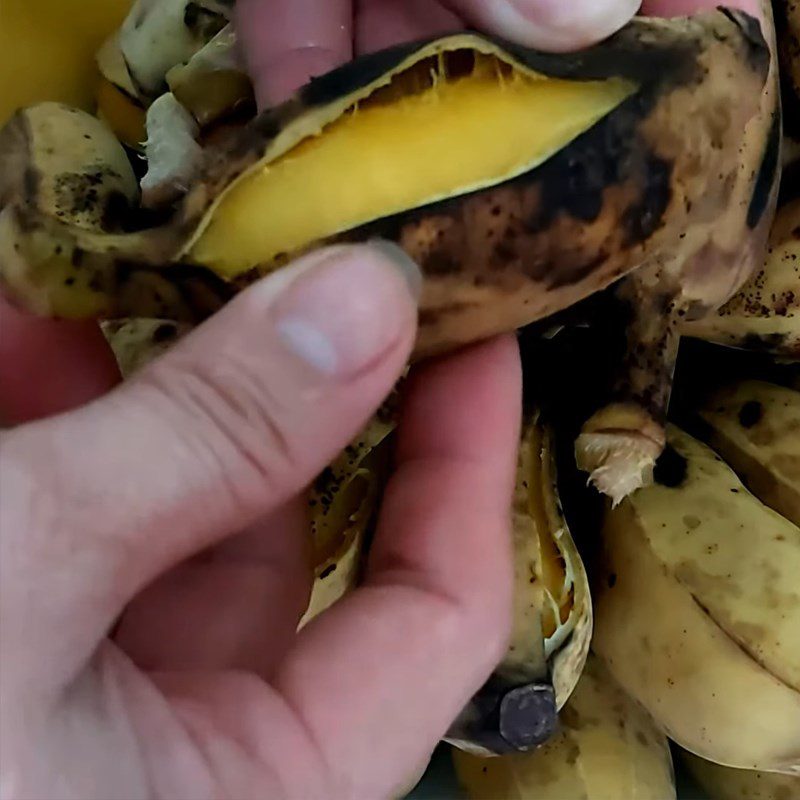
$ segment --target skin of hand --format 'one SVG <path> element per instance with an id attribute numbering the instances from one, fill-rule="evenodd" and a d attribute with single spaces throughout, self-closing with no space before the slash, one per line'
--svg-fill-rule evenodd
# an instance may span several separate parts
<path id="1" fill-rule="evenodd" d="M 511 560 L 508 517 L 520 415 L 520 362 L 513 337 L 501 338 L 417 369 L 405 394 L 396 466 L 388 486 L 364 586 L 297 635 L 311 583 L 301 492 L 360 429 L 403 371 L 415 334 L 419 271 L 396 248 L 377 245 L 329 249 L 305 258 L 254 286 L 134 379 L 121 386 L 113 358 L 96 326 L 34 320 L 0 300 L 0 508 L 0 795 L 3 800 L 270 798 L 377 798 L 394 796 L 421 769 L 451 721 L 503 655 L 510 625 Z M 636 11 L 637 0 L 362 0 L 354 6 L 345 0 L 238 0 L 238 22 L 261 104 L 278 103 L 306 80 L 360 52 L 470 24 L 549 50 L 578 47 L 613 32 Z M 647 13 L 672 14 L 697 9 L 699 0 L 650 0 Z"/>

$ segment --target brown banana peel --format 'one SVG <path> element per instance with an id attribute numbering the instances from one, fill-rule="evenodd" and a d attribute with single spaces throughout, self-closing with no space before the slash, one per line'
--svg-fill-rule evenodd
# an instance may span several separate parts
<path id="1" fill-rule="evenodd" d="M 617 378 L 612 405 L 597 412 L 587 422 L 576 442 L 576 459 L 580 468 L 589 473 L 590 481 L 616 504 L 630 493 L 652 482 L 653 468 L 664 447 L 664 430 L 681 336 L 694 326 L 713 326 L 721 308 L 762 265 L 778 199 L 782 136 L 778 62 L 773 57 L 758 112 L 747 123 L 737 156 L 730 161 L 724 203 L 718 198 L 685 198 L 693 207 L 692 223 L 680 233 L 681 243 L 674 251 L 650 260 L 618 284 L 615 293 L 629 311 L 627 355 Z M 762 5 L 770 51 L 775 52 L 774 32 L 768 3 Z"/>
<path id="2" fill-rule="evenodd" d="M 2 214 L 0 269 L 8 293 L 36 313 L 67 318 L 158 317 L 193 323 L 214 312 L 242 288 L 297 255 L 328 243 L 367 241 L 377 236 L 396 241 L 422 265 L 425 277 L 415 358 L 442 352 L 541 319 L 604 288 L 629 272 L 681 255 L 684 262 L 703 257 L 718 244 L 708 220 L 739 204 L 749 188 L 750 223 L 725 213 L 725 247 L 741 246 L 769 213 L 769 176 L 744 180 L 735 155 L 748 143 L 767 75 L 768 50 L 754 20 L 739 12 L 719 11 L 679 21 L 638 18 L 608 40 L 578 54 L 544 54 L 474 34 L 459 34 L 366 56 L 310 83 L 288 102 L 263 114 L 205 153 L 202 174 L 166 223 L 122 234 L 80 230 L 50 214 L 21 181 L 6 197 Z M 361 142 L 360 120 L 408 102 L 417 115 L 428 100 L 456 103 L 469 78 L 505 109 L 506 118 L 489 118 L 489 128 L 534 112 L 540 124 L 553 108 L 582 108 L 581 117 L 556 115 L 560 129 L 544 127 L 545 143 L 503 153 L 467 142 L 456 172 L 471 164 L 472 182 L 432 194 L 426 174 L 412 171 L 407 207 L 391 207 L 385 197 L 350 220 L 336 219 L 335 198 L 364 198 L 366 189 L 338 162 L 331 181 L 313 182 L 313 169 L 298 191 L 285 194 L 288 210 L 236 206 L 242 195 L 271 196 L 257 181 L 267 166 L 278 174 L 292 159 L 324 146 L 350 124 L 353 141 Z M 333 209 L 334 220 L 277 252 L 286 224 L 270 229 L 270 212 L 302 229 L 319 209 Z M 375 145 L 387 164 L 398 147 L 417 166 L 420 153 L 391 131 Z M 10 123 L 22 132 L 12 157 L 32 166 L 36 162 L 23 113 Z M 496 157 L 514 155 L 510 169 L 482 171 Z M 269 247 L 237 245 L 264 228 Z M 727 287 L 737 284 L 739 264 L 723 275 Z M 441 125 L 453 124 L 446 112 Z M 359 166 L 356 177 L 370 174 Z"/>

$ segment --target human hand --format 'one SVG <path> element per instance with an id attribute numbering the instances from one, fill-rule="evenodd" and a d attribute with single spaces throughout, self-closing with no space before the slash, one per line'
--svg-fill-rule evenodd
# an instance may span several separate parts
<path id="1" fill-rule="evenodd" d="M 294 631 L 307 601 L 310 581 L 298 493 L 361 427 L 401 373 L 415 333 L 414 269 L 398 270 L 382 251 L 350 247 L 313 256 L 258 284 L 130 383 L 110 391 L 119 377 L 96 329 L 32 320 L 5 307 L 0 310 L 0 396 L 7 421 L 42 420 L 4 432 L 0 441 L 0 645 L 0 795 L 11 798 L 388 797 L 421 765 L 452 719 L 501 657 L 507 636 L 511 583 L 507 517 L 519 420 L 519 366 L 513 339 L 500 339 L 418 371 L 409 388 L 401 426 L 397 468 L 389 485 L 365 586 L 299 634 Z M 333 0 L 239 0 L 242 25 L 263 102 L 276 102 L 307 78 L 350 56 L 346 40 L 359 51 L 456 26 L 463 19 L 489 22 L 508 35 L 508 17 L 486 15 L 500 3 L 365 2 L 354 23 Z M 531 12 L 526 42 L 568 46 L 568 29 Z M 576 47 L 622 23 L 634 4 L 622 2 L 608 24 L 577 30 Z M 258 23 L 267 7 L 288 25 L 265 31 Z"/>

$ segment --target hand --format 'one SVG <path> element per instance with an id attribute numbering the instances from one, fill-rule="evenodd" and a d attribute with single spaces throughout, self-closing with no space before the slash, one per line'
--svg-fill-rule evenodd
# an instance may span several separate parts
<path id="1" fill-rule="evenodd" d="M 36 320 L 0 306 L 0 400 L 5 421 L 20 424 L 0 439 L 0 796 L 30 798 L 389 797 L 422 766 L 442 733 L 503 654 L 508 630 L 511 582 L 508 513 L 518 432 L 520 376 L 513 338 L 499 339 L 419 370 L 409 386 L 402 418 L 397 467 L 388 486 L 365 586 L 296 636 L 310 585 L 299 493 L 356 433 L 391 388 L 406 362 L 415 331 L 416 269 L 390 251 L 356 246 L 313 255 L 251 288 L 169 353 L 123 387 L 97 328 Z M 484 2 L 364 1 L 354 23 L 345 3 L 326 0 L 240 0 L 240 21 L 263 103 L 278 101 L 308 77 L 359 51 L 457 26 L 466 19 L 539 45 L 565 47 L 598 38 L 624 22 L 635 2 L 605 3 L 606 17 L 584 16 L 601 3 L 569 4 L 572 19 L 559 22 L 554 1 Z"/>

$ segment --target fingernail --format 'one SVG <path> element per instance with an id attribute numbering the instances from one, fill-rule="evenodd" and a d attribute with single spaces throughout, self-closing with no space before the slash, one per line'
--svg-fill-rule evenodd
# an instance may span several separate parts
<path id="1" fill-rule="evenodd" d="M 641 0 L 547 0 L 504 0 L 494 4 L 498 26 L 513 38 L 547 50 L 573 49 L 601 40 L 616 31 L 632 18 L 641 4 Z"/>
<path id="2" fill-rule="evenodd" d="M 360 246 L 338 248 L 321 257 L 303 273 L 292 283 L 275 307 L 277 333 L 287 350 L 318 373 L 339 378 L 353 377 L 375 365 L 390 349 L 403 343 L 410 348 L 414 335 L 418 300 L 422 282 L 421 271 L 401 248 L 383 241 Z"/>

